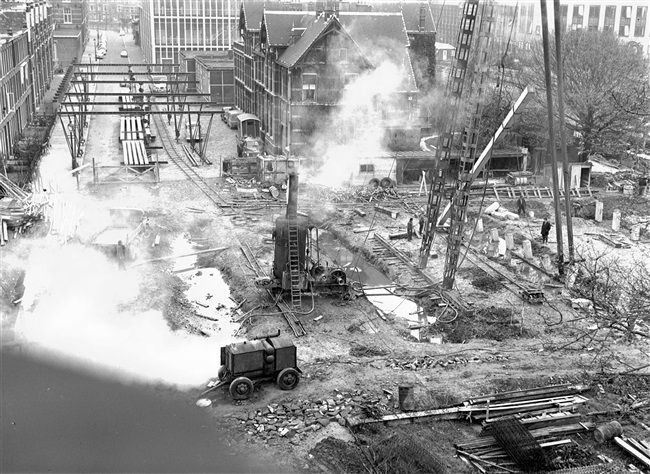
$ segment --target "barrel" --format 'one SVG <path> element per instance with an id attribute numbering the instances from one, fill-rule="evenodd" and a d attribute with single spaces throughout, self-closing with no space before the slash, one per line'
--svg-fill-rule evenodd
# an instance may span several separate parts
<path id="1" fill-rule="evenodd" d="M 415 404 L 413 392 L 414 386 L 412 385 L 400 385 L 398 388 L 398 392 L 399 406 L 401 410 L 406 411 L 411 411 L 415 410 Z"/>
<path id="2" fill-rule="evenodd" d="M 603 443 L 623 434 L 623 429 L 618 421 L 613 421 L 602 425 L 598 427 L 594 430 L 594 439 L 599 443 Z"/>
<path id="3" fill-rule="evenodd" d="M 630 235 L 630 240 L 636 242 L 640 241 L 640 230 L 641 230 L 639 225 L 636 225 L 631 228 Z"/>

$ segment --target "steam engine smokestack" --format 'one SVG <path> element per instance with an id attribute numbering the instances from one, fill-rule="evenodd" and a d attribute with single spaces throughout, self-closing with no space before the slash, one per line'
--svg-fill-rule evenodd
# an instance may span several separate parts
<path id="1" fill-rule="evenodd" d="M 289 176 L 288 192 L 287 209 L 286 215 L 287 219 L 294 219 L 297 217 L 298 197 L 298 175 L 292 172 Z"/>

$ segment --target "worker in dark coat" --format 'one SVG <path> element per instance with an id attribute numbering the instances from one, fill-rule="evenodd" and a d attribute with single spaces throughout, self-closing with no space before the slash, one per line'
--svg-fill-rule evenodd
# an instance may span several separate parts
<path id="1" fill-rule="evenodd" d="M 643 175 L 639 180 L 639 195 L 641 196 L 645 196 L 648 184 L 648 179 L 646 175 Z"/>
<path id="2" fill-rule="evenodd" d="M 411 217 L 408 222 L 407 225 L 407 237 L 409 241 L 411 241 L 413 236 L 413 218 Z"/>
<path id="3" fill-rule="evenodd" d="M 121 270 L 126 270 L 125 262 L 126 260 L 126 248 L 122 241 L 120 239 L 117 244 L 116 253 L 118 264 L 118 269 Z"/>
<path id="4" fill-rule="evenodd" d="M 547 218 L 544 218 L 541 229 L 542 241 L 544 243 L 548 243 L 548 236 L 550 232 L 552 224 L 549 222 Z"/>
<path id="5" fill-rule="evenodd" d="M 521 194 L 517 201 L 518 211 L 518 215 L 526 215 L 526 202 L 523 196 L 523 194 Z"/>
<path id="6" fill-rule="evenodd" d="M 419 219 L 419 234 L 421 238 L 423 234 L 424 224 L 425 226 L 425 220 L 423 215 L 421 215 Z"/>

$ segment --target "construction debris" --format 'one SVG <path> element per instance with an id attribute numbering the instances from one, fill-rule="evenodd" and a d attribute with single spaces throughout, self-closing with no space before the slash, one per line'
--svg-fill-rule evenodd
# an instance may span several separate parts
<path id="1" fill-rule="evenodd" d="M 618 437 L 618 436 L 613 439 L 619 446 L 648 468 L 650 468 L 650 442 L 646 441 L 639 441 L 633 438 L 625 437 Z"/>
<path id="2" fill-rule="evenodd" d="M 9 180 L 6 176 L 0 174 L 0 220 L 6 222 L 8 228 L 19 229 L 20 233 L 26 227 L 43 218 L 44 210 L 48 203 L 48 199 L 46 193 L 36 193 L 28 192 L 22 189 Z"/>

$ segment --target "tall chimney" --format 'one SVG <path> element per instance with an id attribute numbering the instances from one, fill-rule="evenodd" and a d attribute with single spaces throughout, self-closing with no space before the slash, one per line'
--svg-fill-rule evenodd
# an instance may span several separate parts
<path id="1" fill-rule="evenodd" d="M 293 219 L 297 218 L 298 196 L 298 175 L 295 173 L 290 173 L 289 176 L 289 182 L 287 190 L 288 191 L 287 204 L 287 211 L 286 215 L 287 219 Z"/>

